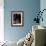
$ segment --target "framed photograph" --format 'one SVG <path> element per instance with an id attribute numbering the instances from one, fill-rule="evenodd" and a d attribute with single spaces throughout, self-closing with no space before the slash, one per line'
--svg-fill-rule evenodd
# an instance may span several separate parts
<path id="1" fill-rule="evenodd" d="M 11 25 L 16 27 L 17 26 L 23 26 L 24 24 L 24 12 L 22 11 L 11 11 Z"/>

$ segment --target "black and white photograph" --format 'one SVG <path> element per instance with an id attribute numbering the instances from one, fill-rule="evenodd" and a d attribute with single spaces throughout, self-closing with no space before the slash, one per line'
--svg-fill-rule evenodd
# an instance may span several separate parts
<path id="1" fill-rule="evenodd" d="M 11 25 L 14 26 L 23 26 L 23 25 L 24 19 L 23 21 L 24 17 L 23 19 L 24 15 L 24 12 L 22 11 L 12 11 L 11 14 Z"/>

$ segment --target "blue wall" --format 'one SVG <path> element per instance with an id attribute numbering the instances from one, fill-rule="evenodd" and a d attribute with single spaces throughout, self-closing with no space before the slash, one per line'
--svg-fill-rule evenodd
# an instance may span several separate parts
<path id="1" fill-rule="evenodd" d="M 40 25 L 45 26 L 46 28 L 46 10 L 43 12 L 42 18 L 43 16 L 43 21 L 44 22 L 40 21 Z M 41 0 L 40 3 L 40 10 L 43 11 L 41 10 L 46 9 L 46 4 L 46 0 Z"/>
<path id="2" fill-rule="evenodd" d="M 40 7 L 40 1 L 38 0 L 4 0 L 4 34 L 5 38 L 4 36 L 5 40 L 10 41 L 17 41 L 21 38 L 25 36 L 27 33 L 31 31 L 32 25 L 36 24 L 34 23 L 36 22 L 33 22 L 34 17 L 36 17 L 36 16 L 35 12 L 39 11 Z M 22 27 L 11 27 L 11 11 L 17 11 L 15 10 L 20 10 L 24 11 L 24 26 Z"/>

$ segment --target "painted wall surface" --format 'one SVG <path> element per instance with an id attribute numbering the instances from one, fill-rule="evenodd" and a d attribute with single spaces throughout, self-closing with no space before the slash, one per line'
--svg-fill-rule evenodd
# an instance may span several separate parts
<path id="1" fill-rule="evenodd" d="M 43 12 L 42 18 L 43 16 L 43 23 L 41 20 L 40 25 L 42 25 L 46 27 L 46 10 Z M 41 11 L 44 9 L 46 9 L 46 4 L 46 0 L 41 0 L 40 3 L 40 7 Z"/>
<path id="2" fill-rule="evenodd" d="M 10 41 L 15 41 L 15 42 L 19 40 L 19 39 L 24 37 L 27 33 L 31 31 L 32 25 L 36 24 L 34 23 L 36 22 L 33 22 L 34 17 L 38 16 L 34 13 L 37 12 L 38 12 L 40 8 L 40 1 L 38 0 L 4 0 L 4 36 L 5 40 Z M 16 10 L 20 10 L 24 11 L 24 26 L 22 27 L 11 27 L 11 11 L 18 11 Z"/>

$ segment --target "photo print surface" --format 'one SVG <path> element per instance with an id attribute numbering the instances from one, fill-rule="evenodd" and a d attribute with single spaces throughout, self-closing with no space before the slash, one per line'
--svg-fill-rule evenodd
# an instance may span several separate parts
<path id="1" fill-rule="evenodd" d="M 23 26 L 23 21 L 24 17 L 23 19 L 24 15 L 23 11 L 12 11 L 11 14 L 11 25 L 14 26 Z"/>

